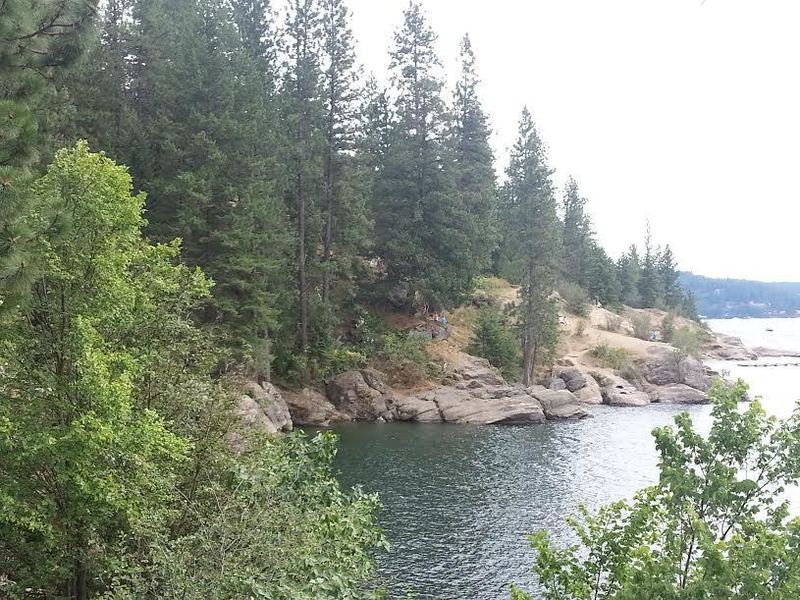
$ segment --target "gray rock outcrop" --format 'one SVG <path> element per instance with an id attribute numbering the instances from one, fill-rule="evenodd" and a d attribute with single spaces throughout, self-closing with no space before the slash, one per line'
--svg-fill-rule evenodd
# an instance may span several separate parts
<path id="1" fill-rule="evenodd" d="M 557 391 L 551 390 L 547 390 L 536 392 L 534 396 L 539 402 L 547 419 L 553 420 L 574 419 L 580 419 L 589 415 L 583 408 L 573 393 L 565 389 Z"/>
<path id="2" fill-rule="evenodd" d="M 691 356 L 683 358 L 679 356 L 673 348 L 666 346 L 655 346 L 648 349 L 647 355 L 641 362 L 642 373 L 646 381 L 651 385 L 660 386 L 672 384 L 684 384 L 702 391 L 706 391 L 710 388 L 711 378 L 707 372 L 707 368 L 697 359 Z"/>
<path id="3" fill-rule="evenodd" d="M 288 407 L 280 391 L 270 383 L 259 384 L 251 381 L 244 386 L 245 392 L 240 398 L 237 407 L 237 414 L 245 425 L 265 430 L 271 433 L 276 433 L 282 431 L 291 431 L 293 424 Z"/>
<path id="4" fill-rule="evenodd" d="M 662 386 L 656 386 L 648 390 L 652 403 L 685 404 L 704 404 L 710 402 L 706 393 L 685 384 L 669 384 Z"/>
<path id="5" fill-rule="evenodd" d="M 754 360 L 758 358 L 756 352 L 745 347 L 741 339 L 736 337 L 715 332 L 713 340 L 705 345 L 704 350 L 705 354 L 709 358 L 724 360 Z"/>
<path id="6" fill-rule="evenodd" d="M 598 375 L 597 377 L 601 387 L 601 392 L 604 403 L 614 406 L 644 406 L 650 403 L 650 398 L 648 394 L 639 390 L 626 380 L 620 377 L 613 375 Z"/>
<path id="7" fill-rule="evenodd" d="M 301 392 L 282 392 L 294 424 L 300 426 L 313 426 L 326 427 L 335 422 L 350 421 L 351 417 L 340 412 L 336 408 L 323 394 L 305 387 Z"/>
<path id="8" fill-rule="evenodd" d="M 578 401 L 585 404 L 601 404 L 603 399 L 600 387 L 595 379 L 591 374 L 574 367 L 570 367 L 562 370 L 559 374 L 560 378 L 565 381 L 566 389 L 574 394 Z"/>
<path id="9" fill-rule="evenodd" d="M 338 411 L 354 420 L 377 421 L 390 421 L 394 419 L 394 413 L 390 407 L 393 400 L 392 390 L 385 384 L 385 378 L 377 371 L 370 369 L 343 372 L 326 382 L 326 394 L 328 399 Z"/>

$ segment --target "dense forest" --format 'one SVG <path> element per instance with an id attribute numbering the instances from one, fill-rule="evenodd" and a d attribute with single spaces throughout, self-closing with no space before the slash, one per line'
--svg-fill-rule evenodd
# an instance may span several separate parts
<path id="1" fill-rule="evenodd" d="M 531 112 L 521 109 L 518 137 L 501 178 L 497 177 L 488 116 L 481 105 L 478 61 L 466 35 L 460 45 L 460 72 L 448 88 L 436 51 L 436 36 L 418 2 L 408 3 L 388 52 L 389 82 L 362 75 L 344 0 L 292 0 L 279 12 L 265 0 L 110 0 L 106 2 L 5 0 L 0 5 L 0 537 L 0 595 L 16 598 L 375 598 L 372 555 L 386 543 L 374 523 L 375 497 L 338 488 L 330 466 L 335 444 L 329 436 L 276 438 L 240 429 L 230 409 L 245 382 L 312 383 L 360 363 L 382 347 L 353 324 L 370 322 L 376 309 L 409 312 L 451 308 L 471 297 L 477 276 L 493 272 L 520 286 L 515 332 L 522 350 L 522 381 L 529 383 L 557 329 L 554 290 L 612 306 L 660 307 L 694 317 L 693 298 L 681 288 L 673 252 L 649 238 L 615 261 L 598 245 L 583 195 L 574 179 L 559 191 Z"/>
<path id="2" fill-rule="evenodd" d="M 49 123 L 40 129 L 50 148 L 86 139 L 90 147 L 129 167 L 135 189 L 146 193 L 146 236 L 158 244 L 180 239 L 182 259 L 215 281 L 210 298 L 195 316 L 260 377 L 303 382 L 324 376 L 342 354 L 346 327 L 362 311 L 383 303 L 404 311 L 455 306 L 469 296 L 476 276 L 491 270 L 523 286 L 526 305 L 521 336 L 534 355 L 534 329 L 545 324 L 551 292 L 559 281 L 573 282 L 601 303 L 664 307 L 693 315 L 693 307 L 678 285 L 676 263 L 669 247 L 655 248 L 649 239 L 614 262 L 597 243 L 579 186 L 572 178 L 562 192 L 555 188 L 545 148 L 529 111 L 521 111 L 518 136 L 502 180 L 497 180 L 488 116 L 481 105 L 478 63 L 467 35 L 460 44 L 460 72 L 448 88 L 437 53 L 437 39 L 420 6 L 412 2 L 401 17 L 388 55 L 389 77 L 386 86 L 361 73 L 344 0 L 294 0 L 280 12 L 264 0 L 114 0 L 98 13 L 95 35 L 84 42 L 85 54 L 75 68 L 55 72 L 51 96 L 39 106 Z"/>
<path id="3" fill-rule="evenodd" d="M 743 317 L 796 317 L 800 311 L 800 283 L 778 282 L 765 282 L 735 279 L 714 279 L 682 271 L 680 275 L 680 283 L 685 289 L 690 290 L 696 301 L 698 312 L 705 317 L 712 318 Z"/>

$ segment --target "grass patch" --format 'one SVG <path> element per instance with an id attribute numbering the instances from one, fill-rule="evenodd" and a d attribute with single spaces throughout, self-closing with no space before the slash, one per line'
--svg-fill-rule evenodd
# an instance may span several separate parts
<path id="1" fill-rule="evenodd" d="M 622 348 L 615 347 L 602 343 L 593 347 L 590 352 L 593 357 L 605 367 L 617 370 L 622 370 L 632 363 L 630 353 Z"/>

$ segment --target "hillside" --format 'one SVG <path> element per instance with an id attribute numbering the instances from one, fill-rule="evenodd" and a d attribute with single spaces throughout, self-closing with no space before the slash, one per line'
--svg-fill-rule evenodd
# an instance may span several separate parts
<path id="1" fill-rule="evenodd" d="M 800 315 L 800 282 L 764 282 L 751 280 L 710 278 L 683 271 L 680 275 L 680 284 L 694 295 L 699 314 L 708 318 L 747 317 L 787 317 Z"/>

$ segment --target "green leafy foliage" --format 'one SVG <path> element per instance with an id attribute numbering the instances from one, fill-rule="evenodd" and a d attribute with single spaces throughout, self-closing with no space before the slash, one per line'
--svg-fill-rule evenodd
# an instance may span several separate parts
<path id="1" fill-rule="evenodd" d="M 48 173 L 34 187 L 38 205 L 27 216 L 29 227 L 39 233 L 29 253 L 39 257 L 40 267 L 29 291 L 30 300 L 3 314 L 0 338 L 0 594 L 20 598 L 28 588 L 45 597 L 178 598 L 363 598 L 371 596 L 372 552 L 386 545 L 374 521 L 376 498 L 339 489 L 330 467 L 335 443 L 328 435 L 310 441 L 301 435 L 279 440 L 238 429 L 234 416 L 235 380 L 214 380 L 208 374 L 225 360 L 188 318 L 209 296 L 211 283 L 200 271 L 178 263 L 178 244 L 152 245 L 142 237 L 144 196 L 131 194 L 131 179 L 126 170 L 80 143 L 73 149 L 60 151 Z"/>
<path id="2" fill-rule="evenodd" d="M 500 369 L 506 379 L 513 379 L 517 377 L 520 369 L 521 353 L 519 343 L 513 330 L 497 309 L 485 308 L 479 312 L 474 328 L 468 351 L 471 354 L 485 358 L 493 365 Z"/>
<path id="3" fill-rule="evenodd" d="M 796 560 L 800 546 L 800 520 L 790 517 L 784 491 L 800 481 L 800 408 L 784 423 L 767 416 L 757 401 L 741 412 L 738 407 L 747 387 L 742 382 L 729 386 L 717 383 L 711 392 L 713 424 L 707 436 L 697 433 L 688 414 L 677 415 L 674 426 L 654 430 L 660 473 L 658 483 L 639 492 L 631 501 L 620 501 L 601 508 L 596 514 L 583 509 L 569 523 L 578 538 L 576 544 L 557 548 L 543 531 L 530 538 L 537 555 L 535 568 L 543 588 L 540 597 L 550 600 L 588 600 L 654 598 L 686 599 L 725 598 L 740 600 L 787 600 L 800 594 L 800 573 Z M 532 598 L 517 590 L 512 598 Z"/>

